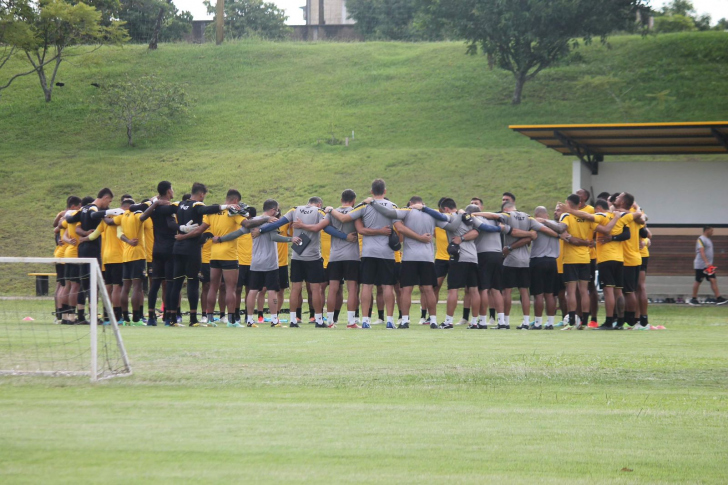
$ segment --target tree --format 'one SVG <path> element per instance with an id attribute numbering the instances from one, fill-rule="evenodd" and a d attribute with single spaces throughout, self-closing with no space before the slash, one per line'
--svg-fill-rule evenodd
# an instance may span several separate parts
<path id="1" fill-rule="evenodd" d="M 119 18 L 124 21 L 132 42 L 137 43 L 148 43 L 150 49 L 156 49 L 159 40 L 172 41 L 180 40 L 187 34 L 191 32 L 192 26 L 192 15 L 188 12 L 179 12 L 171 0 L 121 0 Z"/>
<path id="2" fill-rule="evenodd" d="M 37 73 L 46 102 L 50 102 L 60 64 L 68 57 L 82 54 L 92 51 L 87 46 L 99 47 L 108 44 L 124 43 L 128 38 L 121 22 L 113 21 L 107 26 L 102 25 L 102 14 L 93 7 L 81 2 L 74 4 L 61 0 L 42 0 L 38 2 L 29 2 L 21 9 L 15 13 L 11 22 L 14 32 L 6 42 L 10 42 L 11 49 L 23 52 L 33 69 L 21 75 Z M 46 67 L 53 67 L 49 77 Z M 75 46 L 84 46 L 74 51 Z"/>
<path id="3" fill-rule="evenodd" d="M 723 31 L 724 31 L 728 30 L 728 19 L 724 18 L 721 18 L 717 23 L 714 28 L 714 30 Z"/>
<path id="4" fill-rule="evenodd" d="M 102 85 L 101 92 L 97 97 L 98 103 L 97 107 L 100 120 L 116 127 L 122 127 L 126 133 L 128 146 L 133 146 L 135 137 L 145 134 L 148 135 L 165 129 L 173 122 L 188 114 L 191 103 L 190 98 L 185 89 L 180 85 L 166 82 L 153 75 L 140 77 L 131 79 L 128 75 L 122 80 Z"/>
<path id="5" fill-rule="evenodd" d="M 490 67 L 497 66 L 514 74 L 515 86 L 511 104 L 520 105 L 524 84 L 533 78 L 579 45 L 579 38 L 588 43 L 597 36 L 604 43 L 609 34 L 634 22 L 636 12 L 644 7 L 641 0 L 428 0 L 430 13 L 449 20 L 457 31 L 468 43 L 467 53 L 474 54 L 480 50 L 487 55 Z"/>
<path id="6" fill-rule="evenodd" d="M 677 14 L 657 17 L 654 20 L 654 31 L 657 33 L 668 33 L 688 31 L 693 31 L 697 30 L 694 20 L 688 16 Z"/>
<path id="7" fill-rule="evenodd" d="M 267 3 L 260 0 L 226 0 L 224 5 L 225 13 L 225 36 L 231 38 L 240 38 L 256 36 L 271 40 L 283 40 L 288 34 L 289 30 L 285 23 L 288 17 L 285 15 L 285 11 L 279 8 L 273 3 Z M 207 12 L 211 14 L 215 13 L 215 4 L 208 0 L 202 2 L 207 7 Z M 212 24 L 207 27 L 206 35 L 210 34 L 215 37 L 216 26 Z"/>
<path id="8" fill-rule="evenodd" d="M 707 14 L 697 16 L 693 3 L 689 0 L 675 0 L 663 6 L 661 10 L 662 16 L 655 18 L 655 32 L 667 32 L 693 31 L 695 30 L 706 31 L 711 29 L 711 16 Z"/>
<path id="9" fill-rule="evenodd" d="M 433 17 L 426 14 L 421 0 L 347 0 L 346 6 L 349 17 L 356 20 L 355 26 L 366 38 L 375 39 L 406 40 L 440 40 L 446 36 L 446 26 Z"/>

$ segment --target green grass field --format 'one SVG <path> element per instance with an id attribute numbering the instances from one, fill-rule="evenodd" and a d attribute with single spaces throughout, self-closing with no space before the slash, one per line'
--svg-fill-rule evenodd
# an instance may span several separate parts
<path id="1" fill-rule="evenodd" d="M 435 330 L 424 327 L 389 332 L 377 325 L 371 331 L 298 329 L 158 328 L 124 327 L 122 332 L 135 375 L 94 384 L 83 378 L 0 377 L 0 475 L 5 483 L 120 483 L 149 482 L 280 483 L 725 483 L 728 479 L 728 309 L 657 305 L 651 307 L 651 321 L 669 328 L 659 332 L 547 332 Z"/>

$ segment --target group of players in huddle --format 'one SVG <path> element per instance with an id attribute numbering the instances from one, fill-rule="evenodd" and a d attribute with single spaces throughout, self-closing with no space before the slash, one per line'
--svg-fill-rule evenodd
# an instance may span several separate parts
<path id="1" fill-rule="evenodd" d="M 538 206 L 532 216 L 516 209 L 516 196 L 504 192 L 499 212 L 485 212 L 481 198 L 474 198 L 461 210 L 453 198 L 441 198 L 435 209 L 414 195 L 402 209 L 387 199 L 385 181 L 373 180 L 369 197 L 358 204 L 354 190 L 343 190 L 339 208 L 326 207 L 318 196 L 282 214 L 277 200 L 267 199 L 259 212 L 243 203 L 240 192 L 230 189 L 223 204 L 205 205 L 207 188 L 199 182 L 177 203 L 170 181 L 159 182 L 155 197 L 138 202 L 124 194 L 119 208 L 110 208 L 114 195 L 108 187 L 101 190 L 96 199 L 68 196 L 66 209 L 55 218 L 56 257 L 91 257 L 99 260 L 117 321 L 156 327 L 159 317 L 166 326 L 181 326 L 181 294 L 186 282 L 190 326 L 216 326 L 217 321 L 233 327 L 256 327 L 263 319 L 263 296 L 267 292 L 271 326 L 300 327 L 304 287 L 308 293 L 311 322 L 318 328 L 334 327 L 343 304 L 343 287 L 347 288 L 347 328 L 371 328 L 372 324 L 386 322 L 386 329 L 409 328 L 413 288 L 419 287 L 421 310 L 419 323 L 446 330 L 463 323 L 469 329 L 509 329 L 513 289 L 518 289 L 524 317 L 518 330 L 583 329 L 586 325 L 603 330 L 649 329 L 644 281 L 649 255 L 650 234 L 645 225 L 647 220 L 630 193 L 600 194 L 594 206 L 587 204 L 592 194 L 582 189 L 557 205 L 552 219 L 544 206 Z M 59 324 L 88 324 L 84 310 L 89 287 L 89 265 L 57 264 L 56 317 Z M 597 324 L 598 300 L 594 277 L 598 267 L 606 314 L 602 325 Z M 438 322 L 437 302 L 447 278 L 446 317 Z M 284 290 L 290 287 L 290 320 L 279 319 Z M 463 320 L 454 322 L 460 289 L 464 291 Z M 380 309 L 378 322 L 370 319 L 375 299 Z M 148 316 L 144 318 L 144 284 L 148 284 L 147 302 Z M 160 289 L 162 293 L 161 316 L 156 309 Z M 562 312 L 561 322 L 554 322 L 558 306 Z M 530 316 L 531 296 L 534 300 L 534 320 Z M 395 303 L 399 309 L 399 320 L 394 322 Z"/>

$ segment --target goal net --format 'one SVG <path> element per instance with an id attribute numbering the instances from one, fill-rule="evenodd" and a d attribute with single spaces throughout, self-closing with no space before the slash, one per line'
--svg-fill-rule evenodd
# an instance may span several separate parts
<path id="1" fill-rule="evenodd" d="M 99 265 L 94 258 L 36 258 L 0 257 L 0 359 L 0 375 L 88 375 L 92 381 L 131 374 L 131 369 Z"/>

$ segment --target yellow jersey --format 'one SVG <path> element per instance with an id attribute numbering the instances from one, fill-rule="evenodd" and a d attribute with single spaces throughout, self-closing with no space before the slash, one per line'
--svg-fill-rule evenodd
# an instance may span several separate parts
<path id="1" fill-rule="evenodd" d="M 630 240 L 622 241 L 622 245 L 624 257 L 624 266 L 627 267 L 641 266 L 642 262 L 642 258 L 640 254 L 639 241 L 640 241 L 639 230 L 643 226 L 631 220 L 629 224 L 631 235 Z"/>
<path id="2" fill-rule="evenodd" d="M 289 250 L 289 243 L 277 243 L 278 259 L 278 263 L 279 267 L 288 266 Z M 292 235 L 292 229 L 289 224 L 285 224 L 279 228 L 279 233 L 284 236 L 291 237 Z"/>
<path id="3" fill-rule="evenodd" d="M 320 239 L 321 253 L 323 260 L 323 264 L 324 268 L 327 268 L 329 260 L 331 249 L 331 236 L 323 231 L 320 231 Z"/>
<path id="4" fill-rule="evenodd" d="M 645 246 L 640 249 L 640 254 L 642 258 L 650 257 L 649 256 L 649 249 L 648 245 L 650 240 L 649 238 L 642 238 L 642 242 Z"/>
<path id="5" fill-rule="evenodd" d="M 252 263 L 252 256 L 253 240 L 251 234 L 245 234 L 236 239 L 238 247 L 238 259 L 239 265 L 244 266 L 250 266 Z"/>
<path id="6" fill-rule="evenodd" d="M 109 264 L 118 264 L 123 262 L 123 253 L 124 243 L 118 238 L 117 231 L 117 226 L 109 225 L 102 221 L 99 226 L 99 229 L 102 233 L 102 260 L 104 265 Z"/>
<path id="7" fill-rule="evenodd" d="M 558 274 L 563 274 L 563 268 L 564 242 L 563 240 L 559 240 L 560 250 L 559 255 L 556 261 L 557 263 L 557 270 Z"/>
<path id="8" fill-rule="evenodd" d="M 78 241 L 80 237 L 76 234 L 75 229 L 81 223 L 69 223 L 64 219 L 62 222 L 62 229 L 61 233 L 62 237 L 65 232 L 67 238 L 71 239 L 75 239 L 77 242 L 76 244 L 66 244 L 65 247 L 64 258 L 77 258 L 78 256 Z M 73 211 L 70 215 L 74 215 L 79 211 Z"/>
<path id="9" fill-rule="evenodd" d="M 151 217 L 146 219 L 143 223 L 144 237 L 146 257 L 146 261 L 151 263 L 153 259 L 152 254 L 153 256 L 154 237 L 153 222 Z"/>
<path id="10" fill-rule="evenodd" d="M 572 214 L 566 213 L 561 216 L 560 221 L 566 224 L 568 233 L 574 237 L 585 240 L 592 240 L 594 229 L 596 223 L 578 218 Z M 590 252 L 588 246 L 576 246 L 567 243 L 563 246 L 563 264 L 590 264 Z"/>
<path id="11" fill-rule="evenodd" d="M 223 210 L 216 214 L 205 215 L 202 222 L 209 225 L 207 232 L 211 232 L 215 236 L 220 237 L 240 229 L 241 225 L 245 218 L 239 214 L 232 217 L 228 216 L 227 210 Z M 212 244 L 210 259 L 224 261 L 234 261 L 238 260 L 238 242 L 235 240 Z"/>
<path id="12" fill-rule="evenodd" d="M 581 210 L 590 214 L 595 214 L 595 209 L 594 207 L 590 205 L 586 205 L 585 207 L 581 209 Z M 597 258 L 597 251 L 596 247 L 592 247 L 594 248 L 589 248 L 590 258 L 592 260 Z M 594 239 L 594 235 L 592 235 L 592 239 Z"/>
<path id="13" fill-rule="evenodd" d="M 121 228 L 123 235 L 130 240 L 137 239 L 138 243 L 135 247 L 123 242 L 123 254 L 122 256 L 123 262 L 130 262 L 140 260 L 146 260 L 146 253 L 144 241 L 144 232 L 143 227 L 144 221 L 139 220 L 143 213 L 139 212 L 132 213 L 131 211 L 126 211 L 125 213 L 114 218 L 114 223 Z"/>
<path id="14" fill-rule="evenodd" d="M 608 261 L 615 261 L 624 262 L 624 257 L 621 241 L 613 241 L 603 244 L 597 243 L 597 262 L 600 263 Z M 631 214 L 624 214 L 617 222 L 610 232 L 610 235 L 615 236 L 621 234 L 625 226 L 634 219 Z M 595 222 L 600 225 L 606 226 L 612 221 L 615 216 L 612 212 L 607 213 L 595 213 Z"/>
<path id="15" fill-rule="evenodd" d="M 205 264 L 209 264 L 211 259 L 211 253 L 213 244 L 212 239 L 208 239 L 203 245 L 201 249 L 201 263 Z"/>
<path id="16" fill-rule="evenodd" d="M 58 258 L 62 258 L 64 257 L 65 249 L 65 244 L 62 240 L 61 236 L 63 231 L 61 230 L 58 234 L 58 240 L 60 244 L 56 243 L 53 254 L 54 257 Z M 65 214 L 65 210 L 61 213 Z M 58 225 L 61 225 L 60 221 Z M 55 236 L 54 239 L 55 241 Z"/>
<path id="17" fill-rule="evenodd" d="M 449 261 L 450 256 L 447 250 L 449 244 L 446 231 L 442 228 L 436 227 L 435 232 L 436 252 L 435 259 Z"/>

